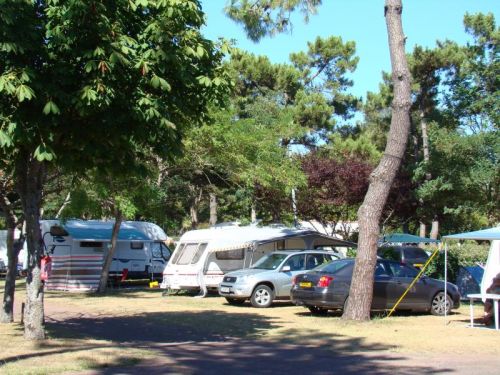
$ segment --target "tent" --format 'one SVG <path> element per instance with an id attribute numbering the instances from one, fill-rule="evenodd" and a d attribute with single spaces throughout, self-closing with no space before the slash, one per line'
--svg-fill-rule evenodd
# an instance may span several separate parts
<path id="1" fill-rule="evenodd" d="M 484 269 L 480 266 L 469 266 L 467 267 L 460 267 L 457 277 L 456 284 L 459 290 L 462 300 L 467 299 L 467 294 L 475 294 L 480 293 L 481 286 L 481 282 L 484 273 Z"/>
<path id="2" fill-rule="evenodd" d="M 500 271 L 500 227 L 497 227 L 488 229 L 470 232 L 444 236 L 443 239 L 448 240 L 478 240 L 491 241 L 491 245 L 481 284 L 481 294 L 486 293 L 486 289 L 490 286 L 494 278 Z M 445 294 L 446 292 L 447 270 L 447 247 L 445 242 Z"/>
<path id="3" fill-rule="evenodd" d="M 409 234 L 405 233 L 394 233 L 392 234 L 383 236 L 380 242 L 384 243 L 410 243 L 414 244 L 419 243 L 437 243 L 441 241 Z"/>

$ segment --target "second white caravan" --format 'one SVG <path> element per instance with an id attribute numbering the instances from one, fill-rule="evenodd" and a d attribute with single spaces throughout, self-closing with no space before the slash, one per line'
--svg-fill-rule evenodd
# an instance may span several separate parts
<path id="1" fill-rule="evenodd" d="M 341 256 L 346 253 L 338 248 L 351 248 L 356 246 L 354 243 L 331 237 L 312 230 L 289 228 L 259 227 L 253 226 L 241 227 L 230 226 L 224 227 L 190 231 L 186 233 L 181 237 L 163 273 L 161 288 L 175 290 L 200 290 L 215 289 L 222 280 L 225 273 L 250 266 L 267 253 L 278 250 L 293 249 L 301 250 L 308 249 L 330 249 Z"/>

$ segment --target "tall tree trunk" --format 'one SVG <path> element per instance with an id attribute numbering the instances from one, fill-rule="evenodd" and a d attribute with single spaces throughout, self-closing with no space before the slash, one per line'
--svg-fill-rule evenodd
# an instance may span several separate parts
<path id="1" fill-rule="evenodd" d="M 217 224 L 217 198 L 215 194 L 216 193 L 211 192 L 209 196 L 210 200 L 210 216 L 209 223 L 212 227 L 213 226 Z"/>
<path id="2" fill-rule="evenodd" d="M 388 35 L 392 69 L 392 79 L 394 87 L 394 97 L 392 105 L 392 118 L 385 151 L 379 164 L 370 177 L 370 185 L 363 203 L 358 212 L 358 218 L 360 231 L 359 236 L 358 249 L 347 306 L 343 314 L 343 319 L 358 320 L 369 320 L 373 293 L 374 272 L 377 258 L 377 245 L 380 229 L 380 218 L 391 186 L 405 152 L 410 126 L 410 119 L 409 112 L 411 104 L 411 79 L 405 53 L 405 37 L 403 32 L 401 19 L 402 9 L 402 0 L 385 0 L 385 13 Z"/>
<path id="3" fill-rule="evenodd" d="M 192 200 L 190 208 L 191 226 L 192 229 L 197 229 L 199 223 L 198 214 L 198 208 L 201 201 L 203 190 L 199 188 L 198 194 L 196 194 L 193 200 Z M 193 190 L 195 189 L 194 187 Z"/>
<path id="4" fill-rule="evenodd" d="M 40 278 L 41 272 L 40 263 L 43 252 L 43 247 L 42 238 L 40 230 L 40 211 L 42 199 L 42 192 L 46 174 L 44 164 L 39 162 L 28 154 L 27 154 L 16 167 L 16 174 L 17 178 L 16 185 L 21 201 L 26 223 L 26 232 L 28 252 L 28 263 L 26 283 L 26 305 L 24 313 L 24 337 L 29 340 L 41 340 L 45 338 L 44 323 L 44 285 Z"/>
<path id="5" fill-rule="evenodd" d="M 120 209 L 116 209 L 115 216 L 115 222 L 112 230 L 111 245 L 107 252 L 103 265 L 100 278 L 98 293 L 102 293 L 106 292 L 109 275 L 109 269 L 110 269 L 114 254 L 116 250 L 116 246 L 119 232 L 123 219 L 123 215 Z"/>
<path id="6" fill-rule="evenodd" d="M 432 225 L 430 234 L 430 238 L 435 239 L 439 238 L 438 237 L 439 231 L 439 222 L 437 218 L 435 217 L 432 222 Z"/>
<path id="7" fill-rule="evenodd" d="M 7 245 L 8 266 L 5 278 L 5 282 L 4 295 L 2 309 L 0 313 L 0 323 L 10 323 L 14 321 L 13 311 L 15 291 L 15 284 L 17 272 L 17 263 L 20 247 L 15 245 L 15 231 L 16 227 L 14 222 L 14 225 L 8 224 L 6 247 Z"/>
<path id="8" fill-rule="evenodd" d="M 22 235 L 19 240 L 20 244 L 15 242 L 15 231 L 18 223 L 18 219 L 15 213 L 13 205 L 8 196 L 9 189 L 4 185 L 0 194 L 0 205 L 5 217 L 7 230 L 6 247 L 8 263 L 7 266 L 7 272 L 5 278 L 4 295 L 2 309 L 0 312 L 0 323 L 10 323 L 14 321 L 13 311 L 15 291 L 15 284 L 17 273 L 17 264 L 19 252 L 22 247 Z"/>
<path id="9" fill-rule="evenodd" d="M 426 237 L 427 232 L 426 231 L 426 224 L 424 222 L 420 222 L 419 231 L 419 236 L 422 237 Z"/>

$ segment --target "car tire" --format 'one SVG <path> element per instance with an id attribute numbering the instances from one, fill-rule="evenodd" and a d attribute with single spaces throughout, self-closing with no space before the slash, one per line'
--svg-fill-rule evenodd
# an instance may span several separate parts
<path id="1" fill-rule="evenodd" d="M 244 304 L 245 300 L 243 299 L 235 298 L 225 297 L 226 301 L 231 305 L 238 306 Z"/>
<path id="2" fill-rule="evenodd" d="M 447 315 L 451 311 L 452 301 L 450 297 L 448 296 L 447 295 L 445 299 L 445 293 L 443 292 L 438 292 L 432 299 L 430 307 L 430 311 L 432 315 L 435 315 L 440 316 L 445 315 L 445 310 Z"/>
<path id="3" fill-rule="evenodd" d="M 274 292 L 269 286 L 261 284 L 257 286 L 254 290 L 250 299 L 252 306 L 259 308 L 265 308 L 270 307 L 272 303 L 274 298 Z"/>
<path id="4" fill-rule="evenodd" d="M 318 315 L 322 316 L 327 315 L 328 310 L 324 308 L 315 306 L 307 306 L 312 315 Z"/>

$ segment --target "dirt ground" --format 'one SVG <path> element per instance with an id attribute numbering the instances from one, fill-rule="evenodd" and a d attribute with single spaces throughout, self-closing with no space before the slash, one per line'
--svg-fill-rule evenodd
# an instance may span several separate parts
<path id="1" fill-rule="evenodd" d="M 446 321 L 442 318 L 424 314 L 399 314 L 390 318 L 375 316 L 372 321 L 364 323 L 345 323 L 335 311 L 324 317 L 312 316 L 306 309 L 286 303 L 278 303 L 268 309 L 256 309 L 249 306 L 229 306 L 223 298 L 215 296 L 202 299 L 189 296 L 163 296 L 160 290 L 134 290 L 120 289 L 105 296 L 59 293 L 47 293 L 45 301 L 46 325 L 49 340 L 39 348 L 23 344 L 10 348 L 7 341 L 16 342 L 21 334 L 20 328 L 1 334 L 0 373 L 27 373 L 150 374 L 275 373 L 348 374 L 361 373 L 382 374 L 448 373 L 459 374 L 497 374 L 500 367 L 500 332 L 484 328 L 468 329 L 468 305 L 463 307 Z M 63 366 L 50 365 L 55 361 L 80 362 Z M 476 316 L 480 316 L 482 307 L 476 306 Z M 17 319 L 21 299 L 16 304 Z M 44 367 L 37 367 L 37 361 L 44 362 Z"/>

